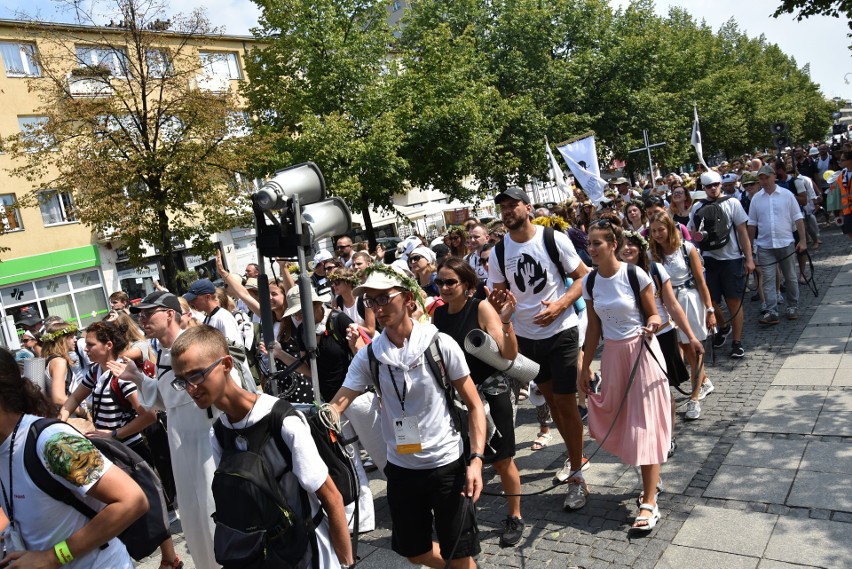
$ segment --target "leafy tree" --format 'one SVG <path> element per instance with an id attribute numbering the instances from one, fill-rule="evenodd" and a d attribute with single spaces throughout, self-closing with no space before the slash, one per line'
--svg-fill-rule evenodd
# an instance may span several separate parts
<path id="1" fill-rule="evenodd" d="M 255 50 L 247 68 L 250 79 L 244 92 L 261 125 L 260 131 L 267 134 L 284 134 L 275 141 L 276 156 L 263 166 L 272 169 L 310 160 L 320 167 L 331 192 L 344 198 L 353 210 L 363 214 L 368 236 L 373 247 L 375 240 L 369 213 L 371 206 L 392 209 L 394 194 L 404 191 L 408 165 L 398 152 L 404 135 L 394 117 L 395 102 L 389 96 L 397 69 L 389 49 L 395 40 L 386 22 L 386 3 L 373 0 L 264 0 L 257 2 L 262 10 L 259 26 L 253 31 L 263 47 Z"/>
<path id="2" fill-rule="evenodd" d="M 131 263 L 140 263 L 147 243 L 156 246 L 162 255 L 166 282 L 174 291 L 176 270 L 173 254 L 175 244 L 191 239 L 201 254 L 212 249 L 208 235 L 248 222 L 247 177 L 238 174 L 247 172 L 249 160 L 264 154 L 265 146 L 255 135 L 237 136 L 249 126 L 237 95 L 229 90 L 217 93 L 191 86 L 202 71 L 197 46 L 215 34 L 201 11 L 167 21 L 164 13 L 156 5 L 137 0 L 114 0 L 120 24 L 90 32 L 63 26 L 21 25 L 40 41 L 39 62 L 43 77 L 32 79 L 30 87 L 42 103 L 38 113 L 47 118 L 13 139 L 12 150 L 18 164 L 12 172 L 34 183 L 35 190 L 26 197 L 26 204 L 35 205 L 43 189 L 72 192 L 77 219 L 101 234 L 118 236 L 128 251 Z M 74 81 L 88 81 L 91 97 L 73 95 Z M 78 12 L 90 25 L 96 26 L 92 16 Z"/>

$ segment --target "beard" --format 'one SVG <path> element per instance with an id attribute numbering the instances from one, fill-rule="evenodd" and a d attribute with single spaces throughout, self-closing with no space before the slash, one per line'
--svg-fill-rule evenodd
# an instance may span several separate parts
<path id="1" fill-rule="evenodd" d="M 503 224 L 507 229 L 512 230 L 516 230 L 520 229 L 524 225 L 526 218 L 518 216 L 515 216 L 507 218 L 502 218 Z"/>

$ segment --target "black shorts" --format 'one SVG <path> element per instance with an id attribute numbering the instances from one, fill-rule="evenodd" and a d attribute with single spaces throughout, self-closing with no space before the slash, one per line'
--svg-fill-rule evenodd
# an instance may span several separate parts
<path id="1" fill-rule="evenodd" d="M 486 445 L 485 454 L 485 462 L 492 463 L 515 456 L 515 436 L 511 392 L 507 389 L 504 393 L 496 395 L 485 394 L 485 398 L 488 403 L 491 416 L 497 431 Z"/>
<path id="2" fill-rule="evenodd" d="M 387 480 L 387 498 L 392 520 L 392 549 L 398 554 L 408 558 L 420 556 L 432 550 L 433 525 L 438 538 L 441 554 L 445 559 L 450 555 L 457 538 L 459 539 L 453 558 L 463 558 L 477 555 L 480 551 L 478 528 L 469 501 L 461 495 L 466 480 L 466 464 L 462 458 L 447 465 L 432 469 L 416 470 L 401 467 L 388 462 L 384 470 Z"/>
<path id="3" fill-rule="evenodd" d="M 678 339 L 677 329 L 673 329 L 657 336 L 661 351 L 664 357 L 669 385 L 676 387 L 682 383 L 690 380 L 689 371 L 688 371 L 681 355 Z"/>
<path id="4" fill-rule="evenodd" d="M 842 234 L 852 234 L 852 213 L 847 215 L 843 215 Z"/>
<path id="5" fill-rule="evenodd" d="M 577 394 L 579 343 L 579 335 L 578 328 L 574 326 L 557 334 L 551 338 L 539 340 L 517 337 L 519 352 L 540 365 L 540 371 L 534 380 L 537 385 L 543 384 L 553 379 L 553 392 L 557 394 Z"/>
<path id="6" fill-rule="evenodd" d="M 744 268 L 744 259 L 720 260 L 709 257 L 704 257 L 705 271 L 705 278 L 712 300 L 718 303 L 723 298 L 740 300 L 743 296 L 745 290 L 746 276 Z"/>

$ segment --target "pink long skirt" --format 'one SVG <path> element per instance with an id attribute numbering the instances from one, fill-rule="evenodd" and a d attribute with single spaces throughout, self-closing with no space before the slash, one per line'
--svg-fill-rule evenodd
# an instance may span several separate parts
<path id="1" fill-rule="evenodd" d="M 632 385 L 620 413 L 618 411 L 624 396 L 630 374 L 641 345 L 641 336 L 624 340 L 606 340 L 601 361 L 601 393 L 590 395 L 588 399 L 588 424 L 591 437 L 599 443 L 603 441 L 602 448 L 618 457 L 626 464 L 635 466 L 661 464 L 667 460 L 672 433 L 670 392 L 667 378 L 647 348 L 642 350 L 642 356 Z M 646 341 L 661 364 L 665 367 L 665 361 L 656 338 L 652 337 Z M 614 425 L 608 439 L 603 440 L 614 421 Z"/>

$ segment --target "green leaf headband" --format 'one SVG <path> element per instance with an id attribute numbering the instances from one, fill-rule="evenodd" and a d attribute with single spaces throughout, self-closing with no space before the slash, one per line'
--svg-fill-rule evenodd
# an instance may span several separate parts
<path id="1" fill-rule="evenodd" d="M 368 277 L 373 274 L 378 272 L 400 281 L 400 287 L 412 293 L 425 314 L 428 314 L 424 299 L 425 295 L 421 294 L 422 288 L 414 279 L 405 275 L 388 265 L 374 264 L 363 269 L 357 273 L 358 278 L 365 282 Z"/>
<path id="2" fill-rule="evenodd" d="M 641 235 L 641 233 L 632 230 L 628 230 L 623 232 L 623 236 L 624 238 L 633 240 L 638 243 L 640 247 L 643 251 L 647 251 L 649 248 L 649 244 L 645 237 Z"/>
<path id="3" fill-rule="evenodd" d="M 45 333 L 40 336 L 40 341 L 43 342 L 47 341 L 54 342 L 60 338 L 64 336 L 69 335 L 76 334 L 78 330 L 78 327 L 70 323 L 69 325 L 59 330 L 49 333 Z"/>

